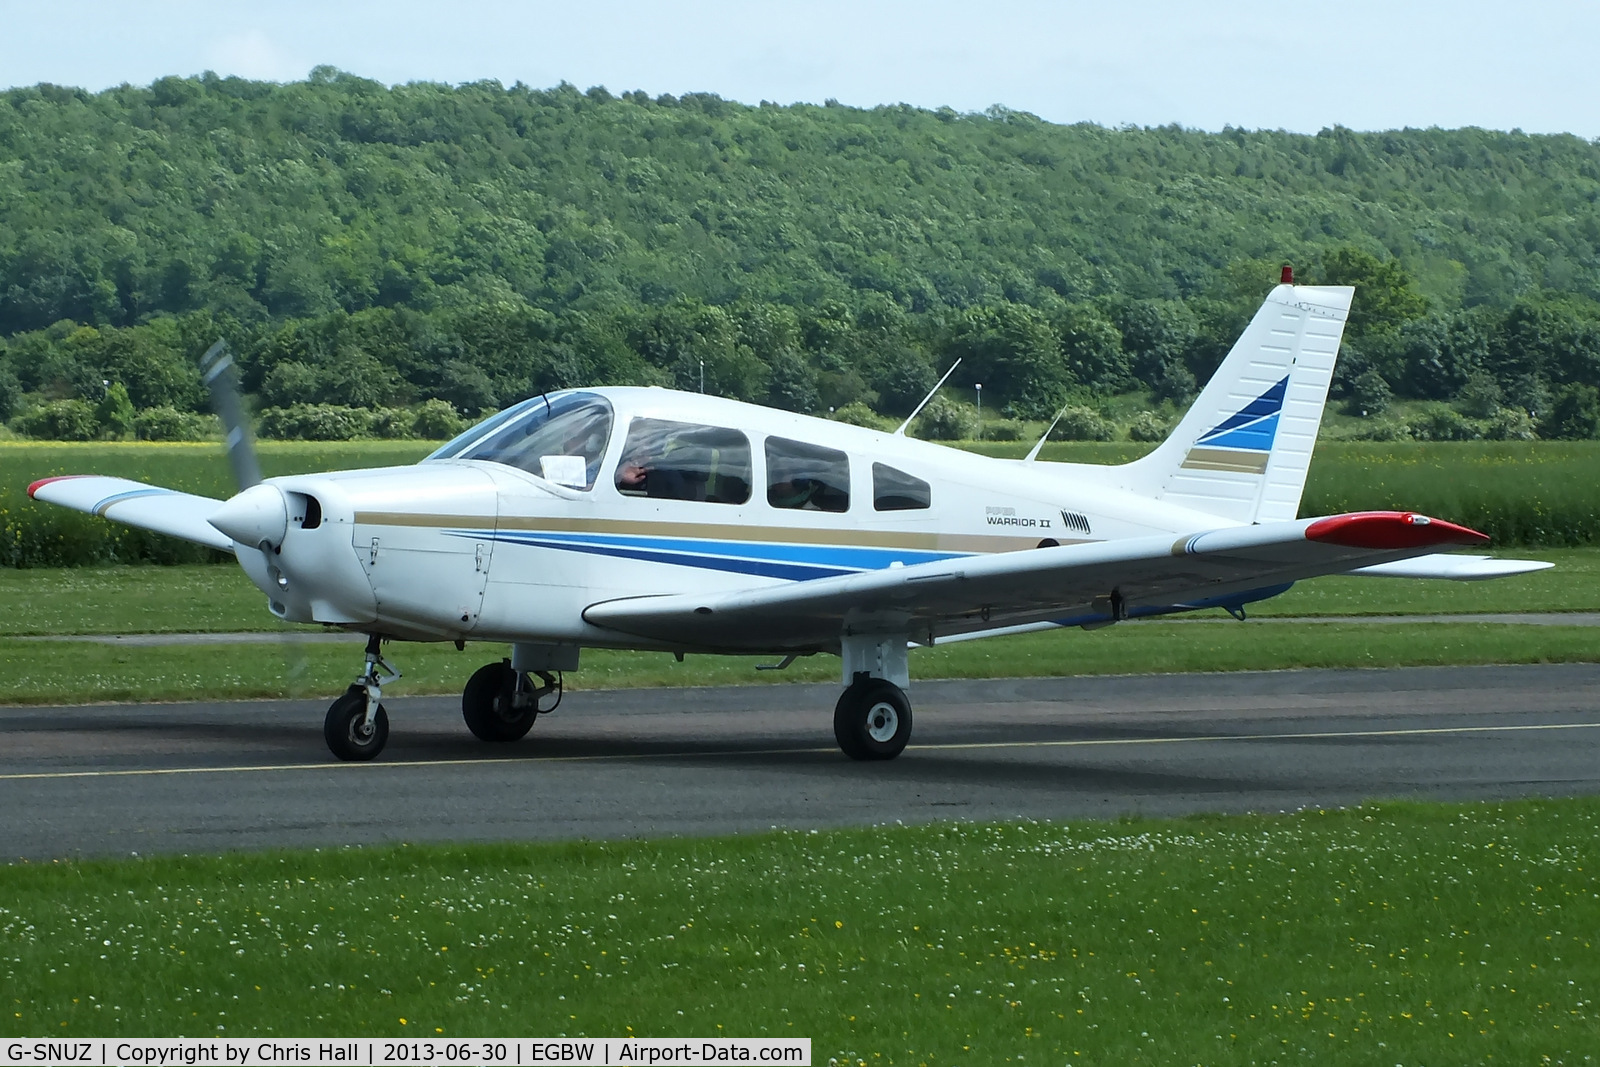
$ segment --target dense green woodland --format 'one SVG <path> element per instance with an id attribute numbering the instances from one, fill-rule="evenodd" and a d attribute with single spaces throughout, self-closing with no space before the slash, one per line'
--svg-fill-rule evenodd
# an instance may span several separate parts
<path id="1" fill-rule="evenodd" d="M 1600 419 L 1600 146 L 1575 137 L 1440 129 L 1316 134 L 1052 125 L 1026 113 L 732 103 L 704 93 L 677 98 L 493 84 L 386 86 L 322 67 L 305 82 L 281 85 L 208 75 L 93 93 L 46 85 L 0 92 L 0 416 L 17 432 L 41 437 L 187 437 L 206 431 L 195 357 L 219 335 L 231 341 L 268 434 L 313 437 L 446 432 L 457 421 L 544 389 L 577 384 L 662 383 L 716 393 L 863 420 L 906 412 L 958 355 L 958 385 L 983 382 L 987 413 L 1036 420 L 1075 400 L 1068 436 L 1108 436 L 1117 393 L 1167 413 L 1203 382 L 1287 261 L 1307 280 L 1359 286 L 1336 395 L 1378 437 L 1591 437 Z M 970 415 L 947 401 L 934 432 L 963 433 Z"/>

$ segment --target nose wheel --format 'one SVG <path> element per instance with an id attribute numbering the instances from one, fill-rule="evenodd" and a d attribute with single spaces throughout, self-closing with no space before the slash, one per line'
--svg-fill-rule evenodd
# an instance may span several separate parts
<path id="1" fill-rule="evenodd" d="M 908 698 L 900 687 L 885 679 L 866 677 L 853 682 L 840 697 L 835 709 L 834 726 L 837 743 L 846 755 L 855 760 L 887 760 L 897 757 L 908 743 L 912 727 L 912 714 Z"/>
<path id="2" fill-rule="evenodd" d="M 386 711 L 379 703 L 369 721 L 367 710 L 367 694 L 362 686 L 353 685 L 331 705 L 325 719 L 325 739 L 331 752 L 342 761 L 369 761 L 377 756 L 387 742 L 389 727 Z"/>
<path id="3" fill-rule="evenodd" d="M 329 749 L 337 758 L 347 761 L 371 761 L 382 751 L 388 739 L 389 727 L 386 712 L 381 702 L 381 690 L 384 683 L 397 680 L 401 675 L 381 658 L 379 634 L 371 634 L 367 643 L 365 668 L 349 689 L 330 706 L 324 722 L 324 736 Z"/>

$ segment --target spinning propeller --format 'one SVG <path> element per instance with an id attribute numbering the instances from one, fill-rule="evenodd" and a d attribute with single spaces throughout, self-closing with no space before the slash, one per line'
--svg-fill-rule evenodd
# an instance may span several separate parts
<path id="1" fill-rule="evenodd" d="M 208 522 L 243 546 L 254 546 L 261 555 L 271 578 L 281 585 L 287 584 L 276 559 L 287 532 L 289 510 L 281 492 L 273 486 L 264 485 L 248 415 L 243 399 L 238 371 L 226 342 L 220 339 L 200 358 L 200 369 L 209 391 L 212 407 L 223 424 L 225 449 L 240 491 L 221 505 Z M 288 677 L 292 688 L 308 673 L 309 659 L 304 632 L 295 627 L 281 630 Z"/>

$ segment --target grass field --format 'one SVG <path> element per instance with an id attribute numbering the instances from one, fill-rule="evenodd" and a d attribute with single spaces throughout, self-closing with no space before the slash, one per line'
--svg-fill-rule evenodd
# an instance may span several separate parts
<path id="1" fill-rule="evenodd" d="M 1079 824 L 943 825 L 610 844 L 426 847 L 0 867 L 0 1033 L 11 1035 L 470 1035 L 811 1036 L 814 1064 L 1179 1063 L 1581 1063 L 1600 1046 L 1597 865 L 1600 861 L 1600 800 L 1584 799 L 1465 806 L 1386 804 L 1334 812 Z"/>

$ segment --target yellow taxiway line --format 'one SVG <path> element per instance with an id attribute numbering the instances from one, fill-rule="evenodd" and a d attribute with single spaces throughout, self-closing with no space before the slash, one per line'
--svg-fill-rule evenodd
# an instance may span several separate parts
<path id="1" fill-rule="evenodd" d="M 808 748 L 573 755 L 481 757 L 458 759 L 312 763 L 0 773 L 0 781 L 42 780 L 297 771 L 316 771 L 489 765 L 512 763 L 626 761 L 630 760 L 837 753 L 835 746 Z M 1600 728 L 1600 722 L 1331 731 L 1032 741 L 960 742 L 908 746 L 908 751 L 945 751 L 1087 747 L 1259 741 L 1281 741 L 1483 734 Z"/>

